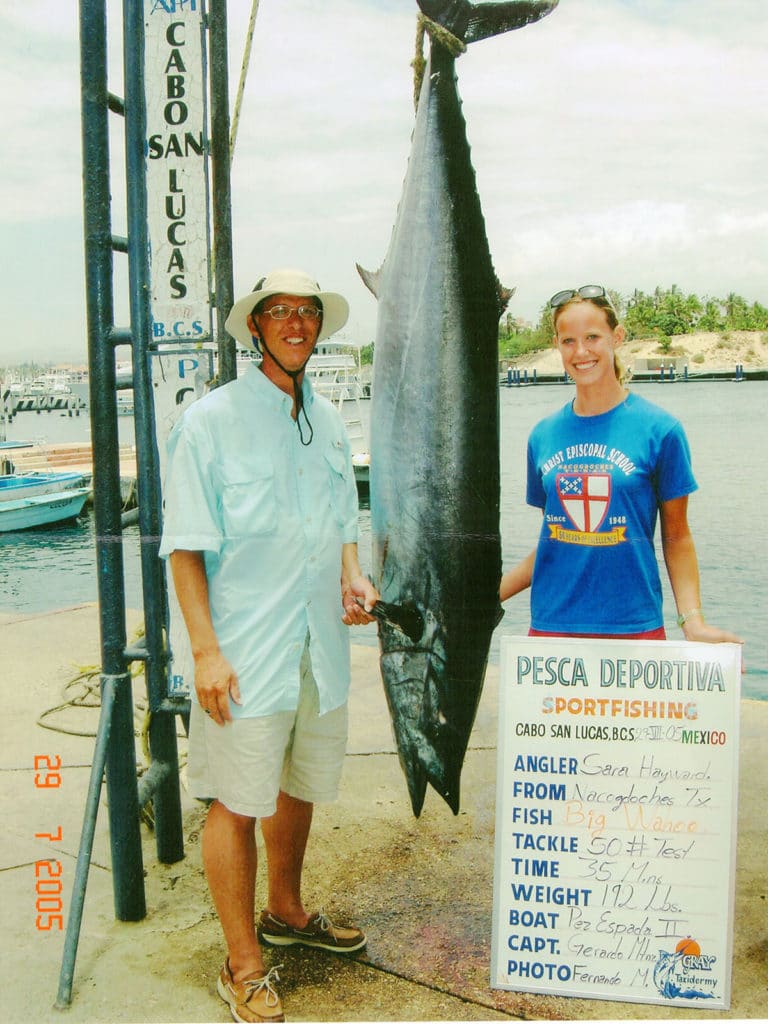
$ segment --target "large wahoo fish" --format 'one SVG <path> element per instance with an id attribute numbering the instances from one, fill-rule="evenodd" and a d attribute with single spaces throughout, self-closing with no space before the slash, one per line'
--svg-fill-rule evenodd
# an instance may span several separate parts
<path id="1" fill-rule="evenodd" d="M 453 54 L 465 44 L 525 25 L 550 13 L 558 1 L 471 4 L 465 0 L 418 0 L 424 16 L 441 27 L 432 32 L 429 59 L 421 87 L 407 173 L 389 250 L 378 273 L 359 272 L 379 301 L 371 424 L 371 502 L 374 578 L 383 599 L 379 609 L 379 634 L 383 680 L 414 813 L 420 815 L 428 781 L 458 814 L 461 769 L 480 698 L 492 633 L 500 615 L 498 589 L 501 573 L 498 393 L 498 321 L 508 298 L 494 274 L 456 83 Z"/>

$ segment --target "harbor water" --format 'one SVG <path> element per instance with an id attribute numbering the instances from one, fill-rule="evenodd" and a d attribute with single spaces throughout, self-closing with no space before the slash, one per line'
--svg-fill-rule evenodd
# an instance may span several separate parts
<path id="1" fill-rule="evenodd" d="M 636 384 L 636 391 L 681 418 L 690 442 L 699 489 L 690 499 L 689 516 L 700 564 L 703 603 L 708 621 L 738 633 L 745 641 L 743 695 L 768 701 L 768 601 L 766 595 L 768 543 L 762 521 L 768 502 L 768 478 L 763 469 L 768 441 L 768 384 L 732 381 Z M 42 530 L 0 535 L 0 613 L 16 613 L 50 611 L 97 600 L 93 521 L 90 513 L 76 522 Z M 567 385 L 532 385 L 500 389 L 502 441 L 502 530 L 504 567 L 514 564 L 534 546 L 540 526 L 540 511 L 525 506 L 525 453 L 527 434 L 537 421 L 571 399 L 574 391 Z M 19 413 L 7 428 L 8 438 L 55 442 L 89 440 L 90 424 L 86 413 L 76 417 L 55 412 L 47 413 Z M 126 597 L 129 607 L 141 608 L 138 528 L 126 527 L 124 553 Z M 505 615 L 494 636 L 490 659 L 497 661 L 500 637 L 528 632 L 528 598 L 523 593 L 505 605 Z M 360 552 L 363 571 L 370 571 L 370 511 L 363 506 L 360 515 Z M 662 563 L 665 599 L 665 623 L 669 638 L 678 637 L 675 607 Z M 374 624 L 354 632 L 355 642 L 376 644 L 376 628 Z M 133 420 L 129 417 L 120 417 L 121 442 L 133 443 Z M 370 403 L 362 402 L 364 418 L 369 415 Z"/>

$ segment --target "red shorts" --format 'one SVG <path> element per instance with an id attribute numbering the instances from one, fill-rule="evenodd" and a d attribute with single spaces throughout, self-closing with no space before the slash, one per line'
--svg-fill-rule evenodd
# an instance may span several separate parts
<path id="1" fill-rule="evenodd" d="M 625 634 L 585 634 L 546 632 L 540 631 L 530 628 L 528 635 L 538 637 L 588 638 L 593 639 L 649 640 L 666 640 L 666 634 L 663 626 L 656 629 L 637 633 Z"/>

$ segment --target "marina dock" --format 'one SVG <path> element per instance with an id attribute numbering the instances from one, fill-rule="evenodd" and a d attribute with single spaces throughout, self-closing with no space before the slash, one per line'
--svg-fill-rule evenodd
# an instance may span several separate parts
<path id="1" fill-rule="evenodd" d="M 746 369 L 740 364 L 732 368 L 703 371 L 690 371 L 686 365 L 682 370 L 672 365 L 652 369 L 632 370 L 630 384 L 681 383 L 691 383 L 708 381 L 723 382 L 761 382 L 768 381 L 768 368 Z M 499 374 L 500 387 L 513 387 L 543 385 L 572 384 L 570 378 L 562 372 L 555 373 L 541 372 L 534 368 L 525 368 L 509 367 Z"/>
<path id="2" fill-rule="evenodd" d="M 704 1012 L 656 1005 L 579 999 L 491 990 L 489 982 L 494 846 L 498 668 L 490 666 L 463 773 L 461 811 L 456 818 L 431 790 L 420 819 L 413 818 L 394 745 L 374 646 L 354 645 L 349 743 L 339 802 L 317 807 L 305 873 L 305 899 L 339 921 L 352 920 L 367 929 L 369 947 L 359 958 L 346 959 L 298 948 L 266 951 L 268 967 L 280 964 L 281 988 L 289 1020 L 389 1021 L 530 1020 L 701 1020 Z M 203 876 L 199 841 L 205 810 L 182 789 L 185 859 L 173 865 L 158 864 L 150 827 L 141 826 L 148 915 L 137 923 L 114 920 L 107 818 L 102 794 L 70 1006 L 63 1014 L 53 1008 L 61 964 L 63 932 L 36 929 L 35 864 L 52 858 L 62 865 L 64 916 L 69 909 L 98 711 L 92 701 L 72 702 L 71 679 L 99 660 L 98 615 L 94 604 L 51 613 L 0 616 L 0 635 L 6 679 L 24 699 L 8 701 L 1 766 L 6 797 L 6 827 L 0 837 L 0 890 L 8 938 L 2 963 L 4 1021 L 83 1024 L 229 1021 L 229 1011 L 214 990 L 223 955 L 221 932 Z M 728 1011 L 706 1011 L 706 1019 L 764 1019 L 768 986 L 768 818 L 768 780 L 763 764 L 768 734 L 768 701 L 742 702 L 732 1006 Z M 61 787 L 36 788 L 35 757 L 61 757 Z M 138 765 L 146 768 L 140 737 L 142 684 L 135 681 Z M 259 873 L 257 907 L 266 899 L 264 873 Z M 713 864 L 713 887 L 729 882 Z M 129 630 L 140 624 L 141 615 L 131 612 Z M 182 765 L 186 740 L 179 731 Z"/>
<path id="3" fill-rule="evenodd" d="M 41 444 L 26 448 L 21 448 L 13 450 L 13 460 L 18 472 L 29 472 L 37 470 L 58 470 L 77 471 L 90 478 L 93 472 L 93 450 L 90 442 L 62 442 L 55 444 Z M 120 477 L 136 478 L 136 451 L 134 446 L 123 443 L 120 447 Z"/>

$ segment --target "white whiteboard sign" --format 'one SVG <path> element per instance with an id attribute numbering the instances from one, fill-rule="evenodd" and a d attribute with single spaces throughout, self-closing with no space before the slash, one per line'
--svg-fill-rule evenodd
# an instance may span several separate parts
<path id="1" fill-rule="evenodd" d="M 741 648 L 737 646 L 663 642 L 504 637 L 501 644 L 497 800 L 491 985 L 500 989 L 710 1009 L 728 1008 L 730 1001 L 735 865 Z"/>
<path id="2" fill-rule="evenodd" d="M 154 342 L 188 344 L 211 337 L 210 240 L 208 194 L 207 79 L 203 0 L 144 0 L 145 44 L 145 91 L 147 114 L 146 165 L 151 277 L 151 304 Z"/>

